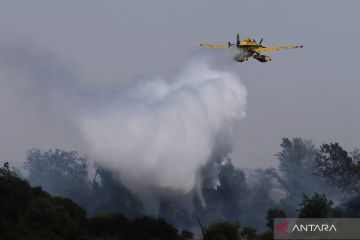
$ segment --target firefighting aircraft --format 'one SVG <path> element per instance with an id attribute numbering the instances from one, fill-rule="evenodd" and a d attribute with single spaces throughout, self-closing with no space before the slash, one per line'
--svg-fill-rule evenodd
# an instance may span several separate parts
<path id="1" fill-rule="evenodd" d="M 301 48 L 304 46 L 292 45 L 273 47 L 265 47 L 262 45 L 263 39 L 261 39 L 258 44 L 254 39 L 247 38 L 246 36 L 241 42 L 239 34 L 237 34 L 236 44 L 229 42 L 226 44 L 221 45 L 217 44 L 200 44 L 199 47 L 206 48 L 232 49 L 240 50 L 240 53 L 235 56 L 234 60 L 241 62 L 248 61 L 248 58 L 252 57 L 261 62 L 267 62 L 272 60 L 271 56 L 262 55 L 261 52 L 273 51 L 277 51 L 285 49 L 290 49 Z"/>

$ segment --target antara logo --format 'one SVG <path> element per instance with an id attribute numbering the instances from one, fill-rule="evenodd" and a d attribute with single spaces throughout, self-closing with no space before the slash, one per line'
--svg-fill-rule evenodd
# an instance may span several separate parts
<path id="1" fill-rule="evenodd" d="M 276 230 L 284 234 L 284 235 L 288 235 L 289 233 L 288 231 L 287 233 L 289 222 L 287 219 L 286 221 L 276 226 L 275 225 L 275 230 Z"/>
<path id="2" fill-rule="evenodd" d="M 334 224 L 328 225 L 330 224 L 293 224 L 295 225 L 289 227 L 290 222 L 291 221 L 287 220 L 282 223 L 274 227 L 275 230 L 285 235 L 289 235 L 289 233 L 294 232 L 336 232 L 337 230 Z"/>
<path id="3" fill-rule="evenodd" d="M 308 232 L 306 231 L 315 232 L 322 232 L 324 231 L 329 232 L 334 231 L 336 232 L 337 230 L 334 224 L 330 225 L 326 224 L 299 224 L 298 226 L 296 223 L 292 229 L 292 231 L 296 231 L 295 230 L 300 232 L 303 231 Z"/>

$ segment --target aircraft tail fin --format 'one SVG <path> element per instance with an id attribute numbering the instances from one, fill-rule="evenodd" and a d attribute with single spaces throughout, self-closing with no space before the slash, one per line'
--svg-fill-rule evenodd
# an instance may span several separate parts
<path id="1" fill-rule="evenodd" d="M 236 40 L 238 46 L 239 44 L 240 46 L 240 36 L 238 32 L 237 37 L 237 42 Z"/>

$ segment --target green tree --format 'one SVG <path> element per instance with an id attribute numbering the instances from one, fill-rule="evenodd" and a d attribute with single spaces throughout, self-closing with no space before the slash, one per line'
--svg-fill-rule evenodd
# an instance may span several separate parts
<path id="1" fill-rule="evenodd" d="M 0 204 L 1 208 L 0 221 L 0 239 L 74 239 L 78 236 L 82 235 L 82 229 L 86 220 L 86 214 L 84 210 L 71 200 L 51 196 L 38 187 L 34 188 L 30 187 L 28 182 L 17 177 L 15 173 L 9 170 L 9 165 L 5 164 L 0 170 Z"/>
<path id="2" fill-rule="evenodd" d="M 149 240 L 155 239 L 162 240 L 178 240 L 180 237 L 178 231 L 175 227 L 168 223 L 163 219 L 156 219 L 149 217 L 144 217 L 136 219 L 132 222 L 132 226 L 130 227 L 129 234 L 125 239 L 130 240 L 142 240 L 140 239 Z"/>
<path id="3" fill-rule="evenodd" d="M 320 148 L 320 150 L 317 155 L 316 162 L 317 164 L 316 173 L 322 177 L 326 178 L 327 182 L 341 189 L 345 192 L 350 193 L 359 192 L 360 180 L 360 154 L 358 150 L 356 150 L 352 153 L 349 153 L 345 150 L 337 143 L 331 143 L 329 144 L 323 144 Z"/>
<path id="4" fill-rule="evenodd" d="M 272 240 L 274 239 L 273 236 L 274 235 L 273 232 L 269 230 L 270 231 L 266 231 L 258 235 L 258 240 Z"/>
<path id="5" fill-rule="evenodd" d="M 242 231 L 241 230 L 241 235 L 242 235 L 244 239 L 251 240 L 257 239 L 257 233 L 256 229 L 249 227 L 244 227 Z"/>
<path id="6" fill-rule="evenodd" d="M 245 204 L 248 192 L 249 191 L 247 186 L 244 172 L 234 167 L 230 160 L 226 164 L 222 165 L 219 172 L 219 184 L 216 189 L 217 193 L 221 196 L 221 201 L 222 203 L 220 207 L 222 212 L 222 216 L 226 219 L 233 221 L 237 221 L 243 212 L 243 208 Z"/>
<path id="7" fill-rule="evenodd" d="M 324 194 L 315 193 L 311 198 L 304 194 L 302 202 L 299 204 L 302 208 L 298 209 L 299 213 L 298 217 L 301 218 L 324 218 L 331 217 L 333 213 L 333 209 L 332 207 L 333 203 L 330 199 L 329 201 Z"/>
<path id="8" fill-rule="evenodd" d="M 218 221 L 222 219 L 227 219 L 233 221 L 237 221 L 242 216 L 246 209 L 246 206 L 249 194 L 249 190 L 246 181 L 245 175 L 243 171 L 234 167 L 230 160 L 217 167 L 217 176 L 211 178 L 217 178 L 218 182 L 216 186 L 211 185 L 206 187 L 206 182 L 202 190 L 203 201 L 197 196 L 194 198 L 195 214 L 204 220 L 204 224 L 207 224 Z"/>
<path id="9" fill-rule="evenodd" d="M 86 205 L 90 196 L 90 191 L 88 179 L 88 161 L 86 156 L 83 156 L 76 151 L 50 150 L 43 152 L 39 149 L 32 149 L 27 152 L 25 166 L 29 173 L 28 179 L 33 186 L 40 186 L 49 192 L 55 195 L 71 198 L 83 206 L 87 206 Z"/>
<path id="10" fill-rule="evenodd" d="M 281 145 L 282 150 L 276 154 L 280 162 L 279 166 L 279 170 L 283 173 L 283 177 L 278 179 L 292 196 L 297 197 L 301 196 L 303 193 L 307 193 L 309 190 L 309 183 L 308 185 L 309 178 L 314 178 L 313 174 L 315 163 L 316 156 L 318 151 L 315 146 L 310 140 L 306 140 L 299 138 L 295 138 L 291 140 L 287 138 L 283 138 Z"/>
<path id="11" fill-rule="evenodd" d="M 191 225 L 190 220 L 190 218 L 188 212 L 179 204 L 176 201 L 168 199 L 162 198 L 161 200 L 160 198 L 159 217 L 163 218 L 168 222 L 177 226 L 185 227 L 189 227 Z"/>
<path id="12" fill-rule="evenodd" d="M 285 211 L 279 208 L 272 208 L 268 210 L 266 220 L 267 221 L 266 226 L 271 229 L 273 230 L 274 224 L 274 218 L 285 218 L 287 217 Z"/>
<path id="13" fill-rule="evenodd" d="M 238 223 L 233 223 L 226 221 L 222 221 L 215 223 L 208 226 L 205 234 L 204 239 L 209 240 L 240 240 L 241 237 L 240 226 Z"/>
<path id="14" fill-rule="evenodd" d="M 10 177 L 15 175 L 15 173 L 11 171 L 9 167 L 9 164 L 10 163 L 6 162 L 4 163 L 2 168 L 0 168 L 0 176 L 3 177 Z"/>
<path id="15" fill-rule="evenodd" d="M 128 229 L 129 229 L 131 225 L 131 221 L 127 218 L 121 214 L 113 213 L 108 213 L 106 214 L 102 214 L 92 218 L 88 220 L 87 227 L 90 232 L 97 236 L 116 236 L 120 237 L 125 234 Z"/>
<path id="16" fill-rule="evenodd" d="M 46 240 L 48 239 L 59 240 L 112 239 L 141 240 L 179 240 L 180 236 L 176 228 L 162 219 L 156 219 L 149 217 L 144 217 L 133 219 L 129 219 L 122 215 L 114 213 L 103 215 L 90 219 L 86 219 L 86 211 L 70 199 L 59 197 L 54 197 L 44 191 L 39 187 L 31 187 L 27 181 L 19 178 L 14 172 L 9 169 L 7 162 L 0 170 L 0 239 L 9 240 Z M 184 232 L 183 236 L 189 236 L 189 233 Z"/>
<path id="17" fill-rule="evenodd" d="M 316 161 L 318 152 L 319 151 L 311 141 L 300 138 L 294 138 L 291 140 L 287 138 L 284 138 L 281 144 L 281 151 L 276 155 L 280 161 L 279 167 L 280 173 L 273 171 L 274 176 L 285 189 L 287 193 L 287 197 L 282 200 L 282 208 L 291 216 L 297 216 L 296 208 L 298 204 L 302 199 L 303 194 L 311 194 L 320 190 L 329 194 L 334 191 L 326 183 L 325 179 L 315 173 L 317 165 Z"/>
<path id="18" fill-rule="evenodd" d="M 335 213 L 336 217 L 358 218 L 360 218 L 360 195 L 356 195 L 358 196 L 353 197 L 350 199 L 341 204 L 335 208 Z"/>
<path id="19" fill-rule="evenodd" d="M 111 212 L 121 213 L 128 217 L 133 217 L 142 215 L 144 211 L 144 208 L 142 203 L 137 196 L 132 193 L 129 189 L 124 186 L 118 178 L 111 172 L 101 167 L 97 167 L 96 174 L 97 176 L 94 180 L 92 185 L 91 196 L 92 201 L 87 205 L 89 215 L 93 216 L 100 213 L 103 214 Z"/>

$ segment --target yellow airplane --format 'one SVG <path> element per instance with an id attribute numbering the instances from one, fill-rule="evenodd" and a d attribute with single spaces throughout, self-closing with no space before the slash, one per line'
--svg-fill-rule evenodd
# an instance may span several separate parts
<path id="1" fill-rule="evenodd" d="M 205 44 L 203 43 L 199 45 L 199 47 L 206 48 L 210 48 L 231 49 L 235 49 L 240 50 L 240 53 L 235 56 L 234 60 L 241 62 L 247 61 L 249 57 L 252 57 L 261 62 L 267 62 L 272 60 L 273 59 L 269 56 L 263 55 L 259 53 L 270 51 L 277 51 L 285 49 L 289 49 L 302 48 L 303 46 L 292 45 L 273 47 L 264 47 L 262 44 L 263 39 L 262 38 L 258 44 L 253 38 L 252 40 L 246 36 L 241 42 L 239 34 L 237 34 L 237 39 L 236 44 L 235 44 L 228 42 L 228 44 Z"/>

